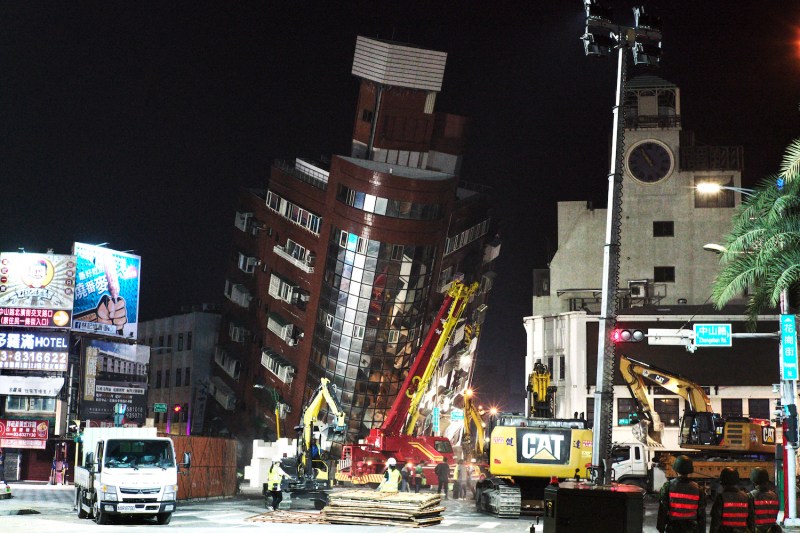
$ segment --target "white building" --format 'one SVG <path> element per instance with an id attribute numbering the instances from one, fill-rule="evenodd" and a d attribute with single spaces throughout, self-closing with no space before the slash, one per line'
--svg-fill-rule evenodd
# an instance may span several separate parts
<path id="1" fill-rule="evenodd" d="M 710 288 L 718 268 L 718 256 L 703 249 L 707 243 L 719 243 L 730 230 L 732 217 L 742 195 L 729 189 L 715 195 L 700 194 L 695 186 L 706 181 L 729 187 L 741 187 L 742 147 L 698 146 L 691 134 L 682 130 L 679 88 L 653 75 L 629 79 L 625 96 L 625 143 L 618 307 L 618 327 L 692 329 L 693 323 L 732 323 L 734 332 L 746 331 L 742 306 L 733 305 L 718 313 L 710 303 Z M 556 391 L 557 417 L 583 413 L 592 421 L 597 362 L 597 341 L 607 212 L 584 202 L 561 202 L 558 206 L 558 249 L 547 269 L 534 271 L 533 316 L 523 318 L 527 334 L 526 383 L 535 362 L 541 361 L 549 367 Z M 779 397 L 771 385 L 778 382 L 778 343 L 773 340 L 736 340 L 732 348 L 699 349 L 694 355 L 681 346 L 651 345 L 647 343 L 617 345 L 617 352 L 683 375 L 707 389 L 716 412 L 770 418 Z M 677 445 L 678 419 L 684 408 L 682 399 L 657 386 L 650 389 L 655 409 L 665 424 L 665 445 Z M 631 439 L 625 422 L 632 405 L 630 394 L 615 369 L 614 440 Z M 764 331 L 777 331 L 777 315 L 760 317 Z"/>

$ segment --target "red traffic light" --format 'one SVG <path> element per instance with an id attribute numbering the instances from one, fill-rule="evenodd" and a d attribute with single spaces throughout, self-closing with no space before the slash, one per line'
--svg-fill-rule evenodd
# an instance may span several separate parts
<path id="1" fill-rule="evenodd" d="M 176 413 L 178 413 L 182 410 L 182 406 L 179 404 L 175 404 L 173 407 L 173 411 Z"/>
<path id="2" fill-rule="evenodd" d="M 611 334 L 611 340 L 615 343 L 633 343 L 642 342 L 645 338 L 644 332 L 640 330 L 618 329 L 614 329 Z"/>

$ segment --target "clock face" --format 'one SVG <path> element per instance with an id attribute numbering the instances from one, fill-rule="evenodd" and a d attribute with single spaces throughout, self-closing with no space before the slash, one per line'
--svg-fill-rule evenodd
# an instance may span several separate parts
<path id="1" fill-rule="evenodd" d="M 673 161 L 671 155 L 666 147 L 659 143 L 648 141 L 636 145 L 630 152 L 627 159 L 627 166 L 630 173 L 633 177 L 640 181 L 648 183 L 655 183 L 667 177 L 672 172 Z"/>

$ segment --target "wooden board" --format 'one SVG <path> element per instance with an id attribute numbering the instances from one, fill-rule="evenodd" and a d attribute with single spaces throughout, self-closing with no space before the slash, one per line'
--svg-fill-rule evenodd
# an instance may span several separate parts
<path id="1" fill-rule="evenodd" d="M 289 523 L 296 524 L 329 524 L 329 522 L 317 512 L 280 511 L 282 510 L 265 513 L 248 518 L 247 521 L 254 522 Z"/>

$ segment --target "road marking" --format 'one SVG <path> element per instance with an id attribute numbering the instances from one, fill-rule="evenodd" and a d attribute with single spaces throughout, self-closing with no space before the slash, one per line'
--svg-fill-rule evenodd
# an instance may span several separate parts
<path id="1" fill-rule="evenodd" d="M 477 528 L 482 529 L 493 529 L 501 525 L 501 524 L 498 523 L 486 522 L 477 526 Z"/>

